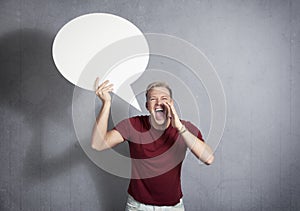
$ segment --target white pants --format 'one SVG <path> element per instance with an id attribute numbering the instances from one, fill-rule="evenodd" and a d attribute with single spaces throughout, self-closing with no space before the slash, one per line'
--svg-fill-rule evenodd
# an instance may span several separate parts
<path id="1" fill-rule="evenodd" d="M 125 211 L 184 211 L 184 207 L 182 199 L 179 200 L 181 201 L 177 204 L 173 206 L 163 206 L 149 205 L 141 203 L 137 201 L 130 195 L 128 195 L 127 203 L 126 206 Z"/>

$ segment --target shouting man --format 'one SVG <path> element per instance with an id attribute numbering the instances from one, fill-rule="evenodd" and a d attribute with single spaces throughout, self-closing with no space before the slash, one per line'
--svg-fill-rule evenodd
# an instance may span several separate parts
<path id="1" fill-rule="evenodd" d="M 96 87 L 96 95 L 102 100 L 102 107 L 96 120 L 95 126 L 93 130 L 91 147 L 99 151 L 113 147 L 125 141 L 129 143 L 130 154 L 132 161 L 131 178 L 128 190 L 128 198 L 126 208 L 127 211 L 140 210 L 184 210 L 182 198 L 183 196 L 181 188 L 181 167 L 187 148 L 191 150 L 195 156 L 203 162 L 208 165 L 212 163 L 214 159 L 213 153 L 210 147 L 203 141 L 201 133 L 198 128 L 190 122 L 179 119 L 178 115 L 175 109 L 171 89 L 165 82 L 154 82 L 147 86 L 146 93 L 146 107 L 149 112 L 148 116 L 137 116 L 122 120 L 112 130 L 108 131 L 108 122 L 111 105 L 111 97 L 110 93 L 113 89 L 113 85 L 107 81 Z M 99 83 L 98 77 L 95 85 Z"/>

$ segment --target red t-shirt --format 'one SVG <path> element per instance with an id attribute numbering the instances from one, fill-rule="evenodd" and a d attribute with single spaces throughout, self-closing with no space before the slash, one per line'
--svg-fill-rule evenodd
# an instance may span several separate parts
<path id="1" fill-rule="evenodd" d="M 166 130 L 162 131 L 157 130 L 152 127 L 149 120 L 149 116 L 136 116 L 122 121 L 113 128 L 120 132 L 124 139 L 129 142 L 130 155 L 132 159 L 131 179 L 129 185 L 128 192 L 133 198 L 142 203 L 160 206 L 172 206 L 178 203 L 182 197 L 181 182 L 181 172 L 182 162 L 185 157 L 187 147 L 183 139 L 179 134 L 177 130 L 170 125 Z M 192 123 L 182 120 L 181 120 L 188 130 L 201 140 L 202 140 L 201 132 Z"/>

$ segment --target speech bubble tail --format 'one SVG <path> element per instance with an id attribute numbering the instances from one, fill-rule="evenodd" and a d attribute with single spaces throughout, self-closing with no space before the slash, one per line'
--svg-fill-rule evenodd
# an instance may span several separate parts
<path id="1" fill-rule="evenodd" d="M 133 91 L 133 90 L 130 85 L 126 86 L 125 86 L 123 90 L 118 90 L 117 93 L 121 98 L 137 110 L 137 111 L 142 112 L 141 108 L 138 101 L 137 100 L 134 92 Z"/>
<path id="2" fill-rule="evenodd" d="M 140 112 L 142 112 L 141 108 L 138 102 L 136 97 L 135 97 L 131 100 L 130 105 L 132 106 L 137 110 Z"/>

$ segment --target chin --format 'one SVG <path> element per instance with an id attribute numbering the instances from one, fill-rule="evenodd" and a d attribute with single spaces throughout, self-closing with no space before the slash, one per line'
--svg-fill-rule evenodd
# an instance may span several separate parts
<path id="1" fill-rule="evenodd" d="M 163 126 L 167 124 L 167 120 L 166 122 L 167 119 L 166 118 L 162 120 L 158 120 L 154 117 L 153 117 L 155 124 L 157 124 L 159 126 Z"/>
<path id="2" fill-rule="evenodd" d="M 160 121 L 156 120 L 155 119 L 156 124 L 160 126 L 162 126 L 166 124 L 166 120 L 158 120 Z"/>

